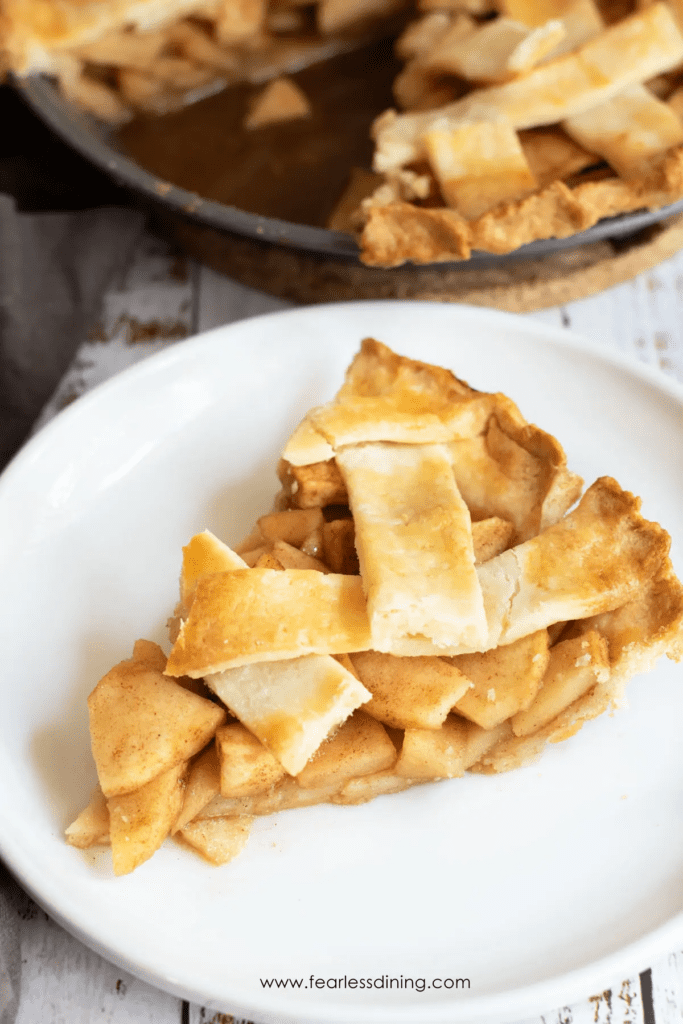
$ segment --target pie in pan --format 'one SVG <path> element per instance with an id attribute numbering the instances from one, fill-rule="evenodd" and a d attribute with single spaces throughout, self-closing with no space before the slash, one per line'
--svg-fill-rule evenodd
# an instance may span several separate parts
<path id="1" fill-rule="evenodd" d="M 402 67 L 394 82 L 395 108 L 384 111 L 373 124 L 373 164 L 354 173 L 328 224 L 356 234 L 364 263 L 383 267 L 468 259 L 473 250 L 503 255 L 537 239 L 570 237 L 604 218 L 645 209 L 660 209 L 683 198 L 683 6 L 680 0 L 570 0 L 414 0 L 317 0 L 171 0 L 1 0 L 0 43 L 5 66 L 19 76 L 39 72 L 54 75 L 64 96 L 106 121 L 120 125 L 135 112 L 161 113 L 219 88 L 241 82 L 270 82 L 246 122 L 253 131 L 266 123 L 306 117 L 311 98 L 301 94 L 287 76 L 300 68 L 355 47 L 374 33 L 393 32 Z"/>

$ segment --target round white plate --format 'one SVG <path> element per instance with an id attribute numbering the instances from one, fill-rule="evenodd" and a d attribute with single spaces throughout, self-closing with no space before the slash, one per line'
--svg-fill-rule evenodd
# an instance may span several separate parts
<path id="1" fill-rule="evenodd" d="M 537 765 L 502 776 L 472 776 L 387 797 L 359 807 L 319 806 L 258 821 L 243 855 L 216 869 L 170 842 L 131 876 L 114 879 L 107 854 L 82 854 L 64 844 L 63 830 L 85 803 L 95 779 L 88 742 L 86 697 L 96 681 L 142 637 L 165 641 L 165 621 L 176 601 L 181 544 L 206 527 L 234 544 L 271 504 L 278 452 L 305 410 L 332 397 L 362 336 L 373 335 L 402 353 L 449 367 L 477 388 L 508 392 L 529 420 L 556 434 L 587 483 L 606 472 L 643 497 L 643 513 L 670 529 L 678 572 L 683 565 L 682 389 L 641 367 L 597 353 L 570 335 L 502 313 L 434 304 L 383 302 L 314 307 L 245 321 L 180 344 L 120 375 L 68 408 L 28 445 L 0 478 L 0 640 L 4 666 L 0 709 L 0 852 L 22 883 L 59 922 L 98 952 L 150 982 L 193 1001 L 265 1023 L 364 1024 L 510 1021 L 597 993 L 619 975 L 642 969 L 683 939 L 683 669 L 667 661 L 629 685 L 630 707 L 591 723 L 569 741 L 550 748 Z"/>

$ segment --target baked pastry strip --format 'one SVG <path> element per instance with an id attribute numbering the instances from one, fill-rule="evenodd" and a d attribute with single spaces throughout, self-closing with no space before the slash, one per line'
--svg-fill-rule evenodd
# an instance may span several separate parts
<path id="1" fill-rule="evenodd" d="M 488 648 L 509 643 L 554 623 L 583 618 L 617 608 L 633 598 L 659 571 L 668 558 L 670 539 L 661 526 L 646 520 L 639 513 L 640 499 L 625 491 L 610 477 L 598 479 L 586 492 L 575 510 L 539 535 L 479 566 L 477 570 L 483 593 L 489 627 Z"/>
<path id="2" fill-rule="evenodd" d="M 182 624 L 168 660 L 166 674 L 173 676 L 187 675 L 196 678 L 254 662 L 284 660 L 310 654 L 342 653 L 368 649 L 372 644 L 361 578 L 306 569 L 278 570 L 264 567 L 219 573 L 199 580 L 188 617 Z"/>
<path id="3" fill-rule="evenodd" d="M 562 126 L 569 136 L 582 146 L 605 159 L 620 176 L 627 177 L 647 169 L 649 161 L 661 156 L 674 146 L 683 144 L 683 122 L 670 106 L 652 94 L 645 86 L 636 84 L 628 88 L 610 100 L 564 121 Z"/>
<path id="4" fill-rule="evenodd" d="M 425 134 L 424 141 L 430 164 L 446 204 L 468 218 L 475 218 L 502 203 L 518 199 L 535 191 L 538 184 L 531 171 L 516 131 L 506 120 L 478 120 L 454 124 L 446 120 L 434 123 Z"/>
<path id="5" fill-rule="evenodd" d="M 514 520 L 518 540 L 525 540 L 559 519 L 580 495 L 582 480 L 567 470 L 565 452 L 551 435 L 527 423 L 515 404 L 504 395 L 477 391 L 443 368 L 399 356 L 380 343 L 367 337 L 347 372 L 345 382 L 332 402 L 315 410 L 297 428 L 285 448 L 279 473 L 294 504 L 313 505 L 322 491 L 321 503 L 348 500 L 334 457 L 336 446 L 373 441 L 412 443 L 440 443 L 445 437 L 450 444 L 455 481 L 475 519 L 495 515 Z M 308 478 L 314 478 L 318 486 L 310 487 Z"/>
<path id="6" fill-rule="evenodd" d="M 376 145 L 372 168 L 379 172 L 387 172 L 425 158 L 424 136 L 436 121 L 450 120 L 455 124 L 468 120 L 490 120 L 502 116 L 516 129 L 531 128 L 555 123 L 578 114 L 615 96 L 625 88 L 673 68 L 683 61 L 683 36 L 667 3 L 659 2 L 623 19 L 581 45 L 577 50 L 542 65 L 523 76 L 505 84 L 478 90 L 461 99 L 435 110 L 397 115 L 395 111 L 387 111 L 376 121 L 374 130 Z"/>
<path id="7" fill-rule="evenodd" d="M 227 707 L 261 742 L 292 776 L 298 774 L 329 733 L 347 719 L 355 709 L 369 700 L 372 695 L 356 677 L 330 655 L 310 655 L 283 661 L 250 664 L 206 676 L 205 681 Z"/>
<path id="8" fill-rule="evenodd" d="M 282 459 L 294 466 L 310 465 L 331 460 L 334 456 L 334 449 L 311 421 L 310 412 L 296 428 L 283 450 Z"/>
<path id="9" fill-rule="evenodd" d="M 504 408 L 510 417 L 522 424 L 524 420 L 512 401 L 503 395 L 477 391 L 444 368 L 397 355 L 386 346 L 371 338 L 365 338 L 347 371 L 344 383 L 333 400 L 325 405 L 311 410 L 292 435 L 283 452 L 283 459 L 294 466 L 330 461 L 339 446 L 370 441 L 389 441 L 414 444 L 435 443 L 474 436 L 482 431 L 493 409 Z"/>
<path id="10" fill-rule="evenodd" d="M 558 18 L 550 19 L 544 24 L 532 29 L 511 18 L 502 15 L 477 27 L 471 32 L 454 40 L 447 37 L 439 41 L 423 58 L 425 67 L 437 72 L 455 75 L 470 81 L 490 83 L 506 81 L 528 71 L 555 50 L 566 34 L 562 21 Z"/>
<path id="11" fill-rule="evenodd" d="M 341 448 L 336 459 L 346 483 L 356 531 L 356 543 L 372 634 L 371 648 L 381 652 L 410 655 L 447 653 L 464 644 L 477 647 L 485 641 L 487 630 L 482 597 L 475 569 L 470 515 L 453 479 L 448 449 L 440 445 L 404 445 L 378 443 Z"/>
<path id="12" fill-rule="evenodd" d="M 398 391 L 387 395 L 349 397 L 312 411 L 309 415 L 310 422 L 335 450 L 341 446 L 376 441 L 416 444 L 448 442 L 453 439 L 471 437 L 482 430 L 494 406 L 494 396 L 476 393 L 463 399 L 435 401 L 434 396 L 419 395 L 411 391 Z"/>
<path id="13" fill-rule="evenodd" d="M 180 582 L 180 600 L 189 608 L 199 579 L 218 572 L 244 569 L 248 568 L 246 562 L 233 550 L 208 530 L 193 536 L 187 545 L 183 546 L 183 552 Z"/>

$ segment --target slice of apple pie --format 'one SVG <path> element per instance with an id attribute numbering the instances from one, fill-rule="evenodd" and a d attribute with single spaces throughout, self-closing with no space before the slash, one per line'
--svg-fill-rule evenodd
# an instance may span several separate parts
<path id="1" fill-rule="evenodd" d="M 111 842 L 115 873 L 126 873 L 148 858 L 170 833 L 217 865 L 241 851 L 254 816 L 325 802 L 355 804 L 426 782 L 517 768 L 536 759 L 547 743 L 567 739 L 586 722 L 619 703 L 629 678 L 652 667 L 661 655 L 683 658 L 683 590 L 669 559 L 670 538 L 662 527 L 643 518 L 637 498 L 606 476 L 588 486 L 568 469 L 560 442 L 526 421 L 508 396 L 476 391 L 444 369 L 398 356 L 381 343 L 366 338 L 334 400 L 308 413 L 285 447 L 279 473 L 283 486 L 274 506 L 235 552 L 207 530 L 194 536 L 183 550 L 179 601 L 170 622 L 171 654 L 145 641 L 98 683 L 89 700 L 92 745 L 100 782 L 87 808 L 67 830 L 67 841 L 79 847 Z"/>

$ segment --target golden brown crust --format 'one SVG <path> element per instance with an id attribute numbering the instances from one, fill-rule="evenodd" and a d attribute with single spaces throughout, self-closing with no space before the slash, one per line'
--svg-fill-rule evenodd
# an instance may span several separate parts
<path id="1" fill-rule="evenodd" d="M 341 661 L 327 655 L 311 655 L 280 661 L 260 661 L 207 676 L 207 682 L 222 701 L 291 775 L 298 774 L 326 736 L 344 722 L 352 712 L 370 698 L 370 693 Z"/>
<path id="2" fill-rule="evenodd" d="M 637 672 L 650 670 L 655 660 L 664 654 L 676 662 L 683 658 L 683 587 L 674 572 L 669 557 L 663 559 L 660 571 L 643 587 L 631 601 L 613 611 L 575 622 L 566 628 L 563 636 L 579 635 L 594 627 L 608 640 L 612 678 L 622 683 Z"/>
<path id="3" fill-rule="evenodd" d="M 536 495 L 524 525 L 519 531 L 517 542 L 543 530 L 557 522 L 580 497 L 583 486 L 583 478 L 568 470 L 565 450 L 556 438 L 532 424 L 520 423 L 520 417 L 512 414 L 509 405 L 498 404 L 495 415 L 495 421 L 502 434 L 530 456 L 536 481 Z M 497 456 L 503 471 L 510 474 L 517 461 L 514 449 L 498 440 L 494 431 L 489 439 L 490 449 Z"/>
<path id="4" fill-rule="evenodd" d="M 612 177 L 599 181 L 588 181 L 570 188 L 563 182 L 557 181 L 531 196 L 516 202 L 504 204 L 474 220 L 466 221 L 455 211 L 445 208 L 422 208 L 403 202 L 371 207 L 361 235 L 362 261 L 371 266 L 396 266 L 408 261 L 418 264 L 466 259 L 476 250 L 502 255 L 534 241 L 546 238 L 566 238 L 591 227 L 601 219 L 643 209 L 659 209 L 683 198 L 683 147 L 676 147 L 660 162 L 627 180 Z"/>
<path id="5" fill-rule="evenodd" d="M 421 208 L 406 202 L 393 202 L 387 205 L 370 207 L 360 237 L 361 261 L 368 266 L 393 267 L 410 261 L 416 264 L 470 259 L 471 251 L 469 224 L 458 212 L 444 208 Z"/>
<path id="6" fill-rule="evenodd" d="M 373 441 L 386 441 L 416 444 L 447 441 L 480 433 L 497 403 L 513 404 L 502 396 L 476 391 L 447 370 L 433 365 L 399 356 L 375 339 L 366 338 L 347 372 L 344 383 L 332 401 L 310 412 L 306 420 L 318 435 L 326 440 L 333 451 L 341 446 Z M 285 451 L 293 447 L 291 440 Z"/>
<path id="7" fill-rule="evenodd" d="M 472 535 L 475 561 L 477 565 L 489 560 L 506 550 L 512 543 L 515 532 L 515 527 L 511 522 L 496 516 L 492 516 L 472 522 Z"/>
<path id="8" fill-rule="evenodd" d="M 482 587 L 489 626 L 487 649 L 512 642 L 538 629 L 546 628 L 553 623 L 607 612 L 633 599 L 667 565 L 670 537 L 658 524 L 645 520 L 639 512 L 640 499 L 621 489 L 614 479 L 604 477 L 595 482 L 587 491 L 574 511 L 539 535 L 479 566 L 477 572 Z"/>
<path id="9" fill-rule="evenodd" d="M 485 431 L 479 437 L 453 442 L 449 446 L 454 477 L 474 519 L 498 516 L 513 523 L 514 543 L 519 543 L 535 535 L 561 518 L 580 496 L 583 480 L 567 470 L 565 452 L 554 438 L 534 426 L 519 422 L 521 417 L 513 415 L 502 405 L 491 417 Z"/>
<path id="10" fill-rule="evenodd" d="M 669 559 L 665 557 L 653 579 L 644 585 L 632 600 L 614 610 L 570 624 L 562 634 L 562 639 L 580 638 L 595 630 L 606 641 L 609 659 L 609 674 L 546 725 L 529 736 L 509 737 L 496 746 L 479 761 L 473 770 L 486 773 L 508 771 L 533 762 L 539 757 L 548 742 L 559 742 L 572 736 L 587 722 L 621 703 L 626 685 L 634 675 L 651 670 L 663 654 L 676 661 L 683 659 L 683 587 L 675 575 Z"/>
<path id="11" fill-rule="evenodd" d="M 286 461 L 280 465 L 280 474 L 294 501 L 298 491 L 293 482 L 296 470 L 310 464 L 327 467 L 325 471 L 332 481 L 336 469 L 332 457 L 338 447 L 377 441 L 410 444 L 440 443 L 480 435 L 485 428 L 493 411 L 514 428 L 526 426 L 525 420 L 513 402 L 503 394 L 479 392 L 447 370 L 434 365 L 400 356 L 378 341 L 366 337 L 347 372 L 344 383 L 332 401 L 311 411 L 297 428 L 285 447 Z M 321 447 L 328 452 L 329 458 L 324 464 L 318 463 Z"/>
<path id="12" fill-rule="evenodd" d="M 199 581 L 190 613 L 183 625 L 169 657 L 166 672 L 170 675 L 198 677 L 254 662 L 280 660 L 315 653 L 340 653 L 366 649 L 371 645 L 369 624 L 360 578 L 353 576 L 320 573 L 314 570 L 284 570 L 254 568 L 247 572 L 241 570 L 216 574 Z"/>
<path id="13" fill-rule="evenodd" d="M 180 596 L 182 607 L 182 616 L 186 615 L 192 602 L 199 579 L 217 572 L 247 568 L 242 558 L 209 531 L 205 531 L 195 535 L 183 549 L 183 558 L 180 582 Z"/>
<path id="14" fill-rule="evenodd" d="M 376 170 L 389 173 L 425 158 L 425 136 L 435 124 L 452 127 L 502 120 L 519 130 L 554 124 L 606 101 L 620 93 L 627 87 L 679 66 L 683 57 L 683 38 L 668 4 L 654 2 L 600 31 L 595 24 L 586 39 L 569 53 L 563 53 L 509 82 L 470 92 L 461 99 L 429 111 L 398 114 L 387 110 L 375 123 L 373 130 L 376 146 L 373 163 Z"/>
<path id="15" fill-rule="evenodd" d="M 354 517 L 356 544 L 372 633 L 371 646 L 378 651 L 400 654 L 430 653 L 433 647 L 450 654 L 455 628 L 458 641 L 477 645 L 488 633 L 482 597 L 475 569 L 470 514 L 454 482 L 447 446 L 371 443 L 343 448 L 336 456 L 348 487 L 350 507 Z"/>

